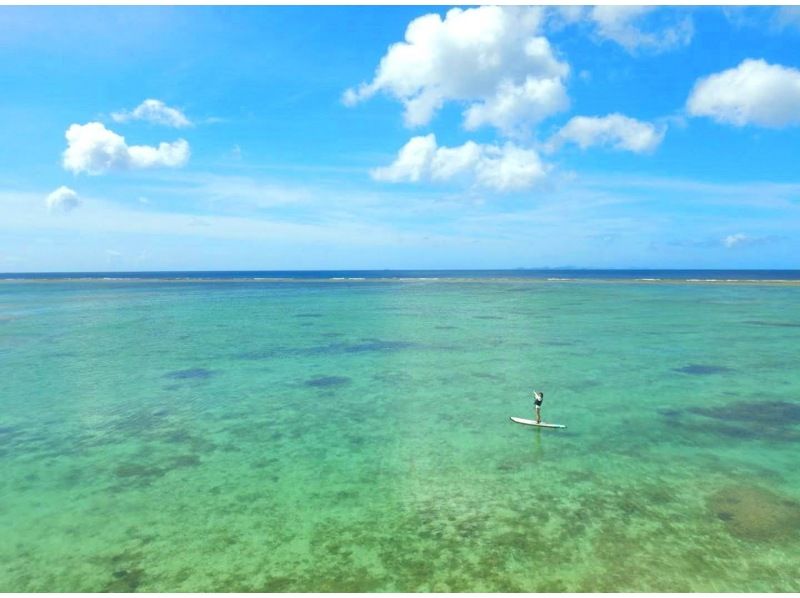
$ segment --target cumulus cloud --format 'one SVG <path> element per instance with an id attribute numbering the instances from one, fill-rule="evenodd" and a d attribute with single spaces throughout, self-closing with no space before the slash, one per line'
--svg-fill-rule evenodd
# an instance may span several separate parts
<path id="1" fill-rule="evenodd" d="M 763 60 L 746 59 L 736 67 L 708 76 L 697 81 L 687 101 L 687 109 L 690 115 L 709 117 L 717 122 L 741 126 L 752 124 L 774 128 L 800 124 L 800 71 L 793 68 L 769 64 Z"/>
<path id="2" fill-rule="evenodd" d="M 405 107 L 405 123 L 410 126 L 426 125 L 447 101 L 466 102 L 465 124 L 470 130 L 488 124 L 506 132 L 525 124 L 533 124 L 569 106 L 564 81 L 569 73 L 569 65 L 558 60 L 546 38 L 537 35 L 543 11 L 539 8 L 484 6 L 465 10 L 455 8 L 448 11 L 443 20 L 439 14 L 428 14 L 413 20 L 407 27 L 405 41 L 392 44 L 381 60 L 372 81 L 347 90 L 343 96 L 344 103 L 351 106 L 382 91 L 399 99 Z"/>
<path id="3" fill-rule="evenodd" d="M 518 124 L 524 122 L 537 122 L 565 108 L 569 103 L 565 88 L 559 79 L 537 79 L 528 77 L 522 85 L 515 85 L 509 81 L 501 82 L 494 96 L 482 102 L 473 104 L 464 113 L 464 127 L 469 130 L 474 130 L 484 125 L 492 125 L 506 133 L 513 133 Z"/>
<path id="4" fill-rule="evenodd" d="M 649 6 L 609 5 L 592 7 L 587 16 L 594 23 L 597 36 L 616 42 L 628 51 L 633 53 L 641 49 L 656 52 L 661 52 L 679 47 L 688 45 L 693 37 L 694 27 L 691 18 L 687 16 L 677 21 L 646 31 L 642 22 L 646 17 L 656 14 L 653 10 L 657 7 Z"/>
<path id="5" fill-rule="evenodd" d="M 781 241 L 782 237 L 777 235 L 773 235 L 757 237 L 752 236 L 741 233 L 737 233 L 726 236 L 722 241 L 724 246 L 729 249 L 737 247 L 750 246 L 760 246 Z"/>
<path id="6" fill-rule="evenodd" d="M 458 147 L 438 146 L 435 134 L 413 137 L 398 153 L 397 157 L 391 165 L 373 170 L 371 174 L 375 180 L 391 182 L 443 182 L 455 180 L 470 182 L 476 186 L 502 192 L 521 190 L 531 187 L 545 178 L 548 169 L 535 151 L 518 147 L 508 142 L 505 146 L 483 145 L 470 141 Z"/>
<path id="7" fill-rule="evenodd" d="M 155 99 L 146 99 L 141 104 L 131 111 L 124 111 L 112 113 L 113 120 L 117 122 L 124 122 L 134 120 L 141 120 L 157 124 L 178 128 L 192 126 L 191 122 L 180 110 L 168 106 L 162 101 Z"/>
<path id="8" fill-rule="evenodd" d="M 723 239 L 723 243 L 727 248 L 731 248 L 740 245 L 745 244 L 752 239 L 745 234 L 739 233 L 729 235 Z"/>
<path id="9" fill-rule="evenodd" d="M 615 149 L 630 151 L 636 153 L 644 153 L 653 151 L 662 141 L 666 132 L 666 126 L 657 127 L 656 125 L 631 118 L 617 113 L 601 117 L 594 117 L 578 116 L 573 118 L 557 133 L 553 136 L 548 144 L 548 149 L 553 150 L 568 142 L 574 143 L 583 149 L 596 145 L 609 146 Z"/>
<path id="10" fill-rule="evenodd" d="M 101 122 L 91 122 L 84 125 L 74 124 L 69 127 L 65 135 L 69 145 L 63 154 L 63 167 L 77 174 L 83 172 L 93 175 L 102 174 L 109 171 L 158 167 L 181 167 L 188 161 L 190 153 L 188 141 L 181 139 L 171 143 L 162 142 L 157 147 L 142 145 L 128 145 L 123 137 L 107 129 Z"/>
<path id="11" fill-rule="evenodd" d="M 80 205 L 80 200 L 77 193 L 73 190 L 65 186 L 61 186 L 46 197 L 45 203 L 49 211 L 60 210 L 65 212 L 69 212 Z"/>

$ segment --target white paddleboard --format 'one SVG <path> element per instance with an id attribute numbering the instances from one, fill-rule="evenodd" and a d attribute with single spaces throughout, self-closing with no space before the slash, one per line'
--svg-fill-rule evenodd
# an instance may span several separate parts
<path id="1" fill-rule="evenodd" d="M 537 423 L 536 421 L 522 418 L 514 417 L 509 418 L 514 422 L 527 425 L 550 428 L 566 428 L 565 425 L 546 423 Z"/>

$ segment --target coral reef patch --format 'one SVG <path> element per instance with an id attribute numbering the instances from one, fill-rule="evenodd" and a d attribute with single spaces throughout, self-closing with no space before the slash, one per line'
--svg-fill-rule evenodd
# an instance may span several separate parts
<path id="1" fill-rule="evenodd" d="M 800 502 L 786 497 L 769 490 L 756 486 L 731 485 L 718 490 L 708 498 L 708 507 L 725 525 L 731 534 L 741 539 L 753 541 L 779 541 L 798 537 L 800 533 Z"/>
<path id="2" fill-rule="evenodd" d="M 800 424 L 800 404 L 783 401 L 761 401 L 757 402 L 745 401 L 739 402 L 718 407 L 691 407 L 687 411 L 715 419 L 726 421 L 745 422 L 782 427 L 795 424 Z"/>
<path id="3" fill-rule="evenodd" d="M 190 369 L 178 370 L 167 373 L 164 377 L 171 379 L 207 379 L 214 375 L 215 372 L 204 368 L 192 368 Z"/>
<path id="4" fill-rule="evenodd" d="M 350 383 L 351 379 L 345 376 L 324 376 L 310 379 L 305 382 L 306 386 L 326 388 L 344 385 Z"/>
<path id="5" fill-rule="evenodd" d="M 800 422 L 800 405 L 785 401 L 772 400 L 756 402 L 743 401 L 712 407 L 690 407 L 685 411 L 713 420 L 712 425 L 697 426 L 699 430 L 710 431 L 720 436 L 742 439 L 791 442 L 800 440 L 800 430 L 797 426 Z"/>

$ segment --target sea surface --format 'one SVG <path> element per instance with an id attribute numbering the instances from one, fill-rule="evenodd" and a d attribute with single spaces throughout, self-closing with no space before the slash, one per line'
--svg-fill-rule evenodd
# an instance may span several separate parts
<path id="1" fill-rule="evenodd" d="M 517 592 L 799 592 L 800 580 L 800 276 L 799 272 L 591 271 L 309 273 L 129 273 L 0 275 L 0 415 L 0 592 L 496 591 Z M 564 430 L 536 429 L 512 423 L 508 416 L 533 416 L 532 389 L 544 390 L 543 420 L 568 425 Z"/>

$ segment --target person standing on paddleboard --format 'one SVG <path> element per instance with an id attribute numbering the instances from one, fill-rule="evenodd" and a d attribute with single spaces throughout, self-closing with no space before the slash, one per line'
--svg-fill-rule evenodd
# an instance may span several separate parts
<path id="1" fill-rule="evenodd" d="M 534 403 L 536 418 L 536 422 L 537 424 L 541 423 L 541 408 L 543 400 L 543 392 L 534 390 L 533 393 Z"/>

